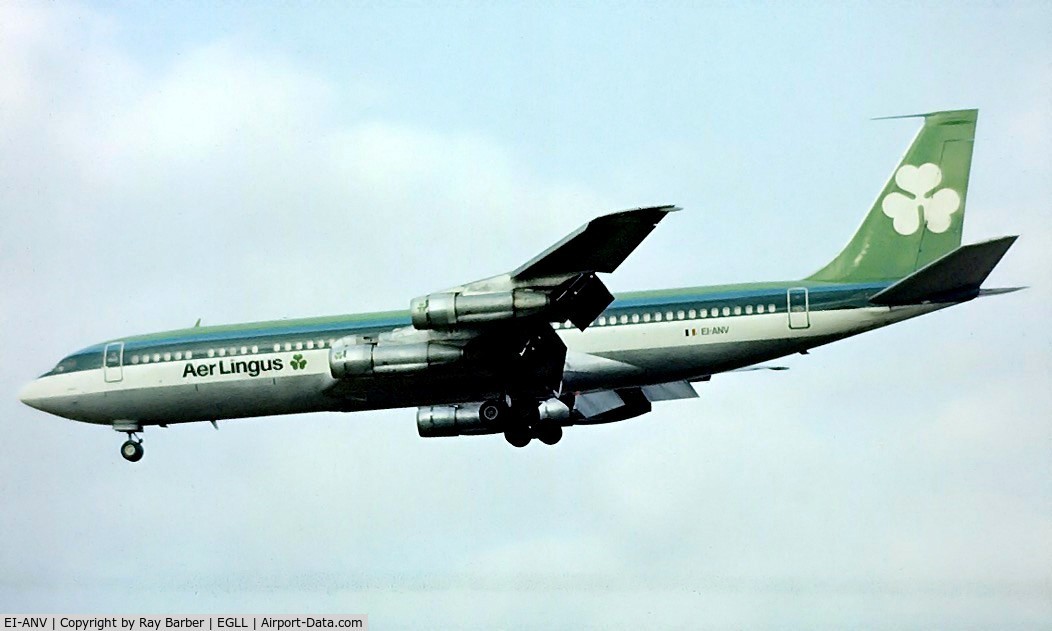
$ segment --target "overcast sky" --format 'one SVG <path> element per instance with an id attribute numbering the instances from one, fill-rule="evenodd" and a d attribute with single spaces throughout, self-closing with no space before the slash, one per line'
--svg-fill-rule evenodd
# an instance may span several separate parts
<path id="1" fill-rule="evenodd" d="M 952 3 L 664 8 L 640 4 L 425 6 L 168 3 L 0 3 L 0 336 L 7 359 L 0 366 L 0 612 L 368 613 L 374 628 L 601 628 L 629 622 L 648 628 L 1047 628 L 1052 625 L 1052 248 L 1052 4 Z M 616 291 L 805 276 L 823 265 L 849 237 L 917 129 L 917 120 L 869 121 L 873 117 L 961 107 L 981 108 L 964 240 L 1022 234 L 988 284 L 1032 286 L 1025 292 L 985 299 L 784 360 L 789 372 L 727 374 L 702 385 L 699 400 L 664 403 L 648 416 L 608 426 L 571 428 L 557 447 L 510 448 L 501 437 L 419 439 L 412 410 L 295 416 L 149 429 L 141 464 L 122 461 L 116 432 L 48 416 L 18 403 L 17 388 L 75 349 L 124 335 L 204 324 L 402 308 L 416 295 L 512 269 L 595 214 L 640 205 L 675 203 L 687 209 L 668 218 L 607 283 Z"/>

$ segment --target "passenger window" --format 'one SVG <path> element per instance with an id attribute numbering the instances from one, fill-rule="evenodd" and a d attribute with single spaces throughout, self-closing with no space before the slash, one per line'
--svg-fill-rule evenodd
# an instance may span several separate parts
<path id="1" fill-rule="evenodd" d="M 705 318 L 709 315 L 707 309 L 702 309 L 698 312 L 701 318 Z"/>
<path id="2" fill-rule="evenodd" d="M 720 314 L 718 308 L 712 307 L 714 308 L 711 308 L 710 314 L 712 317 L 716 317 Z"/>
<path id="3" fill-rule="evenodd" d="M 697 313 L 695 309 L 691 309 L 690 311 L 689 309 L 689 318 L 692 319 L 696 318 Z"/>
<path id="4" fill-rule="evenodd" d="M 275 343 L 273 346 L 273 351 L 275 352 L 279 352 L 281 348 L 281 346 L 279 343 Z"/>
<path id="5" fill-rule="evenodd" d="M 286 342 L 284 346 L 285 351 L 290 351 L 291 349 L 291 343 Z"/>
<path id="6" fill-rule="evenodd" d="M 730 308 L 728 307 L 723 307 L 722 310 L 722 315 L 725 316 L 729 316 L 730 314 Z"/>
<path id="7" fill-rule="evenodd" d="M 251 351 L 253 354 L 258 353 L 258 346 L 254 345 L 251 347 Z"/>
<path id="8" fill-rule="evenodd" d="M 673 312 L 669 311 L 665 313 L 665 318 L 670 321 L 673 320 Z"/>
<path id="9" fill-rule="evenodd" d="M 138 364 L 139 362 L 139 356 L 137 355 L 132 355 L 131 359 L 131 363 L 134 364 Z"/>
<path id="10" fill-rule="evenodd" d="M 244 346 L 242 346 L 240 350 L 240 352 L 242 355 L 247 354 L 248 350 L 248 348 Z"/>
<path id="11" fill-rule="evenodd" d="M 141 361 L 144 363 L 149 363 L 150 359 L 150 357 L 148 354 L 144 354 L 142 357 Z"/>
<path id="12" fill-rule="evenodd" d="M 220 348 L 218 352 L 218 354 L 221 358 L 222 357 L 226 355 L 226 349 L 224 348 Z"/>
<path id="13" fill-rule="evenodd" d="M 745 308 L 745 312 L 747 315 L 753 313 L 753 306 L 751 305 L 746 305 Z"/>
<path id="14" fill-rule="evenodd" d="M 295 349 L 298 350 L 296 351 L 303 350 L 303 344 L 302 342 L 298 342 L 295 345 Z"/>
<path id="15" fill-rule="evenodd" d="M 193 356 L 193 354 L 191 351 L 187 351 L 185 354 L 185 359 L 187 360 L 191 360 Z"/>
<path id="16" fill-rule="evenodd" d="M 603 327 L 606 323 L 606 316 L 602 316 L 598 318 L 598 325 Z"/>
<path id="17" fill-rule="evenodd" d="M 650 322 L 652 318 L 651 313 L 647 313 L 643 315 L 643 321 L 646 322 Z"/>
<path id="18" fill-rule="evenodd" d="M 639 314 L 632 314 L 631 319 L 632 323 L 638 323 L 640 320 Z"/>
<path id="19" fill-rule="evenodd" d="M 621 315 L 619 319 L 620 323 L 623 324 L 627 324 L 628 320 L 628 316 L 626 315 Z"/>
<path id="20" fill-rule="evenodd" d="M 733 310 L 735 316 L 736 315 L 741 315 L 743 309 L 739 306 L 735 306 Z"/>
<path id="21" fill-rule="evenodd" d="M 663 320 L 662 315 L 659 311 L 658 313 L 655 313 L 654 316 L 655 321 L 659 322 Z"/>
<path id="22" fill-rule="evenodd" d="M 164 361 L 171 361 L 172 357 L 171 353 L 170 352 L 166 352 L 163 356 L 164 357 Z"/>
<path id="23" fill-rule="evenodd" d="M 676 315 L 677 319 L 681 320 L 685 318 L 685 312 L 681 310 L 679 311 L 678 311 Z"/>
<path id="24" fill-rule="evenodd" d="M 768 307 L 768 311 L 772 313 L 776 311 L 776 306 L 773 304 L 769 304 Z"/>
<path id="25" fill-rule="evenodd" d="M 211 358 L 215 356 L 215 350 L 213 349 L 208 349 L 207 354 L 208 357 Z"/>
<path id="26" fill-rule="evenodd" d="M 757 313 L 763 314 L 765 311 L 765 306 L 763 305 L 758 305 L 757 308 Z"/>
<path id="27" fill-rule="evenodd" d="M 182 353 L 180 352 L 176 352 L 174 356 L 174 359 L 177 360 L 181 360 L 182 358 Z"/>

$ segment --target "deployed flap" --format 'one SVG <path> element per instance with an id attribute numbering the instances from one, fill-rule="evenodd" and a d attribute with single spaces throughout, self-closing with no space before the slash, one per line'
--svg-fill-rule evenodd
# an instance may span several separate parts
<path id="1" fill-rule="evenodd" d="M 893 306 L 958 299 L 977 295 L 980 286 L 1018 237 L 1009 236 L 960 247 L 902 279 L 873 296 L 870 300 L 872 304 Z"/>
<path id="2" fill-rule="evenodd" d="M 625 404 L 621 397 L 615 391 L 609 390 L 604 390 L 593 392 L 576 395 L 574 409 L 579 412 L 585 417 L 595 417 L 599 415 L 622 406 Z"/>
<path id="3" fill-rule="evenodd" d="M 575 274 L 585 272 L 613 272 L 627 257 L 653 230 L 665 215 L 679 208 L 670 205 L 622 211 L 598 217 L 573 232 L 513 272 L 511 276 L 517 281 Z"/>
<path id="4" fill-rule="evenodd" d="M 650 412 L 652 408 L 651 403 L 639 388 L 625 388 L 614 391 L 606 390 L 576 395 L 573 409 L 575 413 L 574 424 L 600 424 L 624 420 L 642 415 Z"/>
<path id="5" fill-rule="evenodd" d="M 641 387 L 640 389 L 649 401 L 654 402 L 683 399 L 697 398 L 698 394 L 690 383 L 686 381 L 677 381 L 651 385 Z"/>

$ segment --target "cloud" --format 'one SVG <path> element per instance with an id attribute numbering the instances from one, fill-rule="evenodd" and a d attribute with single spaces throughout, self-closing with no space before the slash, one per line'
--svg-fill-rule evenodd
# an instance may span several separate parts
<path id="1" fill-rule="evenodd" d="M 570 429 L 557 449 L 510 450 L 500 436 L 428 441 L 415 436 L 411 411 L 299 416 L 149 431 L 144 463 L 131 469 L 115 455 L 120 437 L 107 430 L 46 418 L 6 397 L 0 403 L 6 423 L 1 478 L 0 606 L 171 609 L 338 610 L 351 605 L 408 627 L 463 619 L 465 626 L 506 626 L 509 616 L 560 624 L 692 627 L 700 610 L 717 626 L 868 626 L 864 621 L 941 626 L 951 610 L 982 623 L 1015 606 L 1032 620 L 1048 620 L 1048 437 L 1046 289 L 976 303 L 788 360 L 789 373 L 728 375 L 703 385 L 701 400 L 660 404 L 654 414 L 613 426 Z M 8 308 L 0 310 L 5 353 L 20 360 L 0 367 L 0 390 L 8 393 L 68 351 L 106 337 L 191 324 L 200 315 L 208 323 L 404 307 L 413 296 L 513 268 L 594 214 L 623 205 L 613 191 L 649 191 L 659 174 L 675 174 L 687 198 L 706 199 L 688 177 L 697 164 L 719 165 L 726 157 L 711 146 L 657 141 L 610 167 L 596 154 L 593 180 L 572 172 L 547 174 L 514 142 L 481 126 L 444 124 L 394 114 L 382 105 L 404 96 L 391 86 L 344 81 L 288 53 L 231 35 L 182 47 L 170 57 L 146 59 L 119 44 L 122 23 L 75 5 L 8 5 L 0 9 L 0 201 L 7 228 L 0 236 L 0 260 Z M 678 274 L 714 282 L 758 257 L 791 263 L 810 246 L 791 220 L 757 227 L 742 212 L 737 235 L 717 236 L 719 217 L 680 215 L 633 262 L 638 282 L 659 286 Z M 968 201 L 977 234 L 1018 220 L 1027 234 L 998 271 L 1009 284 L 1048 277 L 1047 222 L 1023 187 L 992 204 L 975 195 Z M 770 168 L 764 136 L 745 163 Z M 732 200 L 742 186 L 720 171 L 721 194 Z M 762 252 L 748 250 L 754 229 L 772 236 Z"/>

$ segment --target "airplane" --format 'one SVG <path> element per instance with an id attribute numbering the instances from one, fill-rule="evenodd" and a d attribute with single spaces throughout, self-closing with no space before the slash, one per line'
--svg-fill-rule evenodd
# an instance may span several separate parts
<path id="1" fill-rule="evenodd" d="M 68 419 L 107 426 L 128 435 L 119 452 L 133 463 L 143 458 L 141 431 L 148 426 L 284 414 L 414 407 L 420 437 L 501 434 L 514 447 L 524 447 L 535 438 L 548 445 L 559 443 L 565 427 L 621 421 L 649 413 L 654 402 L 698 397 L 694 385 L 724 372 L 769 368 L 766 362 L 988 295 L 1012 292 L 1020 287 L 984 289 L 981 285 L 1017 238 L 1011 236 L 960 246 L 978 110 L 968 109 L 914 115 L 924 123 L 849 243 L 828 264 L 802 280 L 643 291 L 614 297 L 597 275 L 613 272 L 676 206 L 667 205 L 632 209 L 597 217 L 512 271 L 412 299 L 409 310 L 193 328 L 119 338 L 78 350 L 23 388 L 18 397 L 29 406 Z"/>

